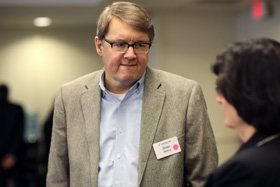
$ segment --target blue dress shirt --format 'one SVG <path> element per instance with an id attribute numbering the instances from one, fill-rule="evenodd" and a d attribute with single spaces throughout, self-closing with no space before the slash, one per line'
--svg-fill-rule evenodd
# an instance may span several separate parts
<path id="1" fill-rule="evenodd" d="M 98 181 L 98 187 L 108 187 L 112 186 L 123 187 L 136 187 L 138 183 L 138 165 L 139 151 L 140 133 L 141 119 L 144 84 L 146 71 L 141 77 L 127 92 L 122 100 L 120 100 L 110 94 L 104 85 L 104 71 L 100 78 L 100 83 L 99 83 L 102 93 L 100 127 L 100 151 Z"/>

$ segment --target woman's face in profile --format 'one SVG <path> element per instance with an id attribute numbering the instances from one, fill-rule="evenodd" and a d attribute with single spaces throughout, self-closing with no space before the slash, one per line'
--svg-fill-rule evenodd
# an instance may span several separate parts
<path id="1" fill-rule="evenodd" d="M 225 97 L 221 94 L 220 93 L 217 97 L 216 101 L 223 106 L 224 111 L 224 115 L 225 119 L 224 118 L 224 123 L 226 127 L 236 129 L 244 125 L 248 125 L 247 124 L 238 114 L 234 106 L 227 101 Z"/>

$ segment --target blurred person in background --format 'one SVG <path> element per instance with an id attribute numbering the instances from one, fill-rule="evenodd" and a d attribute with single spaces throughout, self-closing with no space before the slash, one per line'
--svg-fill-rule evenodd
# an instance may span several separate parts
<path id="1" fill-rule="evenodd" d="M 207 112 L 205 100 L 200 86 L 197 82 L 166 72 L 148 67 L 149 51 L 154 38 L 154 28 L 150 17 L 144 8 L 135 3 L 118 1 L 106 7 L 99 17 L 95 42 L 97 52 L 102 58 L 104 69 L 91 73 L 59 87 L 56 95 L 52 136 L 47 179 L 47 186 L 73 186 L 86 187 L 91 186 L 106 187 L 110 186 L 127 187 L 161 187 L 192 186 L 197 187 L 202 186 L 208 176 L 217 166 L 217 152 L 215 140 Z"/>
<path id="2" fill-rule="evenodd" d="M 8 99 L 8 95 L 9 91 L 7 85 L 0 85 L 0 187 L 6 187 L 8 183 L 6 182 L 10 181 L 17 187 L 22 186 L 19 163 L 20 159 L 20 153 L 22 149 L 23 145 L 24 116 L 23 108 L 19 105 L 11 103 Z"/>
<path id="3" fill-rule="evenodd" d="M 51 141 L 51 137 L 53 122 L 53 114 L 54 110 L 53 106 L 52 106 L 48 114 L 48 115 L 43 124 L 43 130 L 42 128 L 43 137 L 43 141 L 40 143 L 42 144 L 41 148 L 43 148 L 41 152 L 41 163 L 42 165 L 40 183 L 40 187 L 42 187 L 46 186 L 46 177 L 47 173 L 48 161 L 50 147 Z"/>
<path id="4" fill-rule="evenodd" d="M 43 159 L 43 163 L 44 161 L 46 167 L 47 169 L 48 158 L 50 147 L 51 142 L 51 138 L 53 123 L 53 118 L 54 108 L 52 107 L 47 118 L 44 123 L 43 128 L 44 141 L 45 149 Z"/>
<path id="5" fill-rule="evenodd" d="M 217 76 L 217 91 L 218 93 L 217 102 L 223 106 L 225 118 L 224 122 L 226 126 L 235 130 L 243 142 L 241 147 L 233 157 L 217 169 L 208 179 L 205 185 L 207 187 L 280 187 L 280 43 L 270 39 L 261 38 L 259 39 L 254 39 L 242 42 L 236 42 L 228 46 L 218 55 L 212 70 Z"/>

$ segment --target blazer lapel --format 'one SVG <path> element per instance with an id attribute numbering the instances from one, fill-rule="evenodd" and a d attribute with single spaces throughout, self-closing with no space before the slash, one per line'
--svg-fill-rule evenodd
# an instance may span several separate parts
<path id="1" fill-rule="evenodd" d="M 152 150 L 152 147 L 158 124 L 164 103 L 165 97 L 165 92 L 160 90 L 161 84 L 159 80 L 155 77 L 151 69 L 147 68 L 147 71 L 145 81 L 145 86 L 144 90 L 142 114 L 141 125 L 140 145 L 139 154 L 139 175 L 138 173 L 139 179 L 139 186 L 140 186 L 144 173 L 148 159 Z"/>
<path id="2" fill-rule="evenodd" d="M 101 101 L 100 90 L 98 83 L 98 77 L 90 81 L 95 82 L 84 86 L 88 89 L 87 90 L 81 94 L 81 102 L 84 119 L 85 120 L 86 136 L 88 142 L 89 150 L 90 161 L 91 169 L 91 181 L 93 181 L 96 183 L 91 185 L 93 186 L 97 186 L 98 179 L 99 153 L 99 136 L 100 110 Z M 92 84 L 92 87 L 88 86 Z"/>

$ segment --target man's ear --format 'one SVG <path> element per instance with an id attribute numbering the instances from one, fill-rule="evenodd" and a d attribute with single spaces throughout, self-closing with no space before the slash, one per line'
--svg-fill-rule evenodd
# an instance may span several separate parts
<path id="1" fill-rule="evenodd" d="M 99 39 L 98 36 L 95 36 L 95 44 L 97 53 L 101 56 L 103 55 L 103 51 L 102 40 Z"/>

